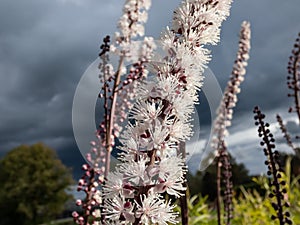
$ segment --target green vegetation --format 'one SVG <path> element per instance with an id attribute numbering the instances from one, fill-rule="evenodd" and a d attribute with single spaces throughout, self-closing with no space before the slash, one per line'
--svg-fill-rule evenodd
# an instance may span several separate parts
<path id="1" fill-rule="evenodd" d="M 269 195 L 271 191 L 270 182 L 269 178 L 265 176 L 261 176 L 252 178 L 255 188 L 252 186 L 239 186 L 235 191 L 233 200 L 234 208 L 234 216 L 231 222 L 232 225 L 244 225 L 248 224 L 255 225 L 268 224 L 273 225 L 279 224 L 278 221 L 271 219 L 271 215 L 275 214 Z M 209 201 L 208 196 L 204 197 L 200 195 L 195 195 L 188 200 L 189 216 L 189 225 L 214 225 L 218 224 L 215 206 L 215 202 Z M 285 166 L 285 173 L 282 173 L 283 178 L 286 182 L 287 196 L 290 206 L 287 211 L 290 213 L 293 224 L 300 224 L 300 174 L 296 177 L 291 174 L 292 158 L 287 156 Z M 176 210 L 180 212 L 180 207 Z"/>
<path id="2" fill-rule="evenodd" d="M 192 196 L 200 193 L 204 196 L 208 196 L 208 200 L 213 201 L 217 196 L 217 176 L 216 163 L 212 163 L 206 170 L 202 172 L 198 171 L 196 175 L 189 174 L 187 175 L 189 190 Z M 233 176 L 232 177 L 233 184 L 236 188 L 242 185 L 249 187 L 259 187 L 251 179 L 245 165 L 241 163 L 237 163 L 235 159 L 231 157 L 232 172 Z M 235 190 L 238 192 L 240 190 Z"/>
<path id="3" fill-rule="evenodd" d="M 260 196 L 257 191 L 248 191 L 241 187 L 243 194 L 234 200 L 235 208 L 235 216 L 233 222 L 237 224 L 278 224 L 278 222 L 271 219 L 271 215 L 276 214 L 273 208 L 269 197 L 271 190 L 270 183 L 268 178 L 264 176 L 254 179 L 254 181 L 267 191 L 264 196 Z M 285 197 L 288 201 L 290 206 L 288 209 L 294 224 L 300 224 L 300 193 L 299 176 L 292 178 L 291 173 L 291 158 L 288 156 L 286 164 L 285 173 L 282 173 L 282 177 L 286 182 L 286 186 L 287 192 Z"/>
<path id="4" fill-rule="evenodd" d="M 1 185 L 0 194 L 0 225 L 32 225 L 44 223 L 53 219 L 64 210 L 64 204 L 72 197 L 66 193 L 67 188 L 73 183 L 72 177 L 70 171 L 64 166 L 55 153 L 55 151 L 42 144 L 38 143 L 31 146 L 23 145 L 16 148 L 9 152 L 0 162 L 0 181 Z"/>

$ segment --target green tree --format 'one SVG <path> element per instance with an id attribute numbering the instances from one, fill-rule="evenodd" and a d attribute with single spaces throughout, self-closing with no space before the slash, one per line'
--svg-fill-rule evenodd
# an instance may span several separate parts
<path id="1" fill-rule="evenodd" d="M 187 177 L 191 196 L 196 195 L 200 193 L 204 196 L 208 195 L 208 200 L 213 201 L 215 200 L 217 192 L 217 182 L 216 184 L 217 177 L 216 164 L 212 163 L 206 170 L 201 172 L 199 170 L 195 176 L 191 175 L 193 174 L 188 174 Z M 251 179 L 251 178 L 248 173 L 248 171 L 243 163 L 237 163 L 235 159 L 231 156 L 232 174 L 232 178 L 233 184 L 235 189 L 241 185 L 252 186 L 255 184 Z"/>
<path id="2" fill-rule="evenodd" d="M 21 225 L 33 225 L 48 221 L 63 211 L 64 205 L 71 197 L 66 191 L 73 182 L 70 170 L 66 168 L 58 158 L 54 150 L 40 143 L 30 146 L 22 145 L 9 152 L 0 162 L 0 225 L 12 225 L 16 224 Z"/>

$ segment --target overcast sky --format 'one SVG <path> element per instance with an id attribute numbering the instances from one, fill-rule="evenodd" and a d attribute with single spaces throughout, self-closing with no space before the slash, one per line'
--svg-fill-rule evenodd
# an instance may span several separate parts
<path id="1" fill-rule="evenodd" d="M 21 144 L 30 144 L 41 141 L 57 150 L 59 155 L 67 165 L 73 167 L 74 172 L 78 175 L 80 166 L 83 160 L 75 142 L 72 127 L 72 102 L 75 91 L 81 77 L 86 69 L 97 57 L 102 36 L 115 33 L 117 21 L 121 13 L 122 1 L 114 0 L 0 0 L 0 156 L 4 155 L 9 150 Z M 221 42 L 218 46 L 212 47 L 212 61 L 209 66 L 216 76 L 223 89 L 229 76 L 236 53 L 240 26 L 243 20 L 250 20 L 252 31 L 252 47 L 248 70 L 236 110 L 228 143 L 233 155 L 246 164 L 252 173 L 258 173 L 263 169 L 263 165 L 258 165 L 257 160 L 263 162 L 263 158 L 259 153 L 259 141 L 256 136 L 252 113 L 254 105 L 260 105 L 267 115 L 270 122 L 275 121 L 275 113 L 281 113 L 286 120 L 294 120 L 286 113 L 293 100 L 286 97 L 288 91 L 286 87 L 286 67 L 293 44 L 300 29 L 300 0 L 281 1 L 277 0 L 240 0 L 233 3 L 231 15 L 222 27 Z M 154 0 L 149 16 L 149 21 L 146 27 L 146 34 L 158 38 L 161 31 L 165 26 L 170 25 L 173 10 L 180 1 L 176 0 L 162 1 Z M 203 138 L 209 129 L 207 104 L 203 104 L 201 111 L 201 118 Z M 290 127 L 294 131 L 294 122 L 289 122 Z"/>

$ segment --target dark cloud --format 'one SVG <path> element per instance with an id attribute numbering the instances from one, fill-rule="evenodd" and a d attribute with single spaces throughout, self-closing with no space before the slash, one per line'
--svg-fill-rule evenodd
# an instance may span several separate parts
<path id="1" fill-rule="evenodd" d="M 41 141 L 58 150 L 60 157 L 69 165 L 75 164 L 78 169 L 82 159 L 74 140 L 72 129 L 72 103 L 75 90 L 81 76 L 90 63 L 97 57 L 99 44 L 104 35 L 115 33 L 117 21 L 121 13 L 122 5 L 118 0 L 103 1 L 91 0 L 35 0 L 17 1 L 4 0 L 0 2 L 0 121 L 0 155 L 21 143 L 32 143 Z M 284 2 L 277 0 L 242 0 L 233 2 L 231 16 L 223 25 L 220 45 L 212 47 L 213 59 L 209 66 L 214 72 L 223 89 L 230 74 L 236 52 L 240 25 L 243 20 L 249 20 L 252 25 L 252 47 L 247 76 L 242 88 L 235 114 L 236 120 L 233 121 L 233 131 L 242 130 L 253 125 L 251 112 L 254 105 L 260 104 L 266 110 L 280 111 L 287 109 L 291 101 L 287 100 L 286 96 L 287 90 L 285 86 L 286 64 L 296 35 L 300 28 L 299 0 Z M 146 34 L 159 37 L 161 30 L 170 23 L 172 12 L 180 0 L 168 2 L 154 1 L 149 16 L 149 22 L 146 26 Z M 199 98 L 202 103 L 198 108 L 200 112 L 200 123 L 207 128 L 211 122 L 209 107 L 203 95 Z M 200 132 L 205 136 L 206 132 L 203 128 Z"/>
<path id="2" fill-rule="evenodd" d="M 231 66 L 234 59 L 238 41 L 238 34 L 240 23 L 244 20 L 250 21 L 252 30 L 252 47 L 250 53 L 250 58 L 245 81 L 242 87 L 242 92 L 239 97 L 238 110 L 246 111 L 251 110 L 256 105 L 260 105 L 269 110 L 275 107 L 287 106 L 287 100 L 286 96 L 287 92 L 286 84 L 286 68 L 289 56 L 295 39 L 300 28 L 299 22 L 300 16 L 296 9 L 300 6 L 299 1 L 292 1 L 288 3 L 279 1 L 261 1 L 256 0 L 252 1 L 235 1 L 232 8 L 231 15 L 222 28 L 222 36 L 221 44 L 213 49 L 213 59 L 211 64 L 211 68 L 220 80 L 223 85 L 231 71 Z"/>

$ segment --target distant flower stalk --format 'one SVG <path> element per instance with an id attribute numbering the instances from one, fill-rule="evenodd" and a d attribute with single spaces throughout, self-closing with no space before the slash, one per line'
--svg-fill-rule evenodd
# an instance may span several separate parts
<path id="1" fill-rule="evenodd" d="M 225 89 L 223 97 L 217 110 L 217 116 L 214 121 L 213 130 L 212 146 L 213 150 L 212 157 L 208 156 L 207 160 L 208 160 L 207 164 L 211 163 L 215 156 L 217 157 L 217 192 L 218 199 L 217 203 L 218 219 L 218 223 L 221 224 L 221 176 L 223 179 L 223 183 L 225 184 L 224 197 L 224 208 L 226 219 L 226 224 L 229 225 L 230 221 L 233 216 L 232 200 L 233 194 L 232 174 L 230 160 L 225 139 L 228 134 L 227 128 L 230 126 L 233 114 L 233 109 L 236 105 L 238 99 L 237 95 L 240 91 L 240 86 L 244 79 L 246 71 L 247 62 L 249 58 L 250 44 L 251 32 L 249 23 L 244 21 L 241 26 L 239 43 L 239 47 L 230 78 Z"/>
<path id="2" fill-rule="evenodd" d="M 237 96 L 240 92 L 240 85 L 244 80 L 244 76 L 246 73 L 246 67 L 248 64 L 247 62 L 249 58 L 250 44 L 250 39 L 251 35 L 250 24 L 247 22 L 243 22 L 240 33 L 239 49 L 238 50 L 237 55 L 230 78 L 225 89 L 223 97 L 217 110 L 217 116 L 215 120 L 214 119 L 212 146 L 215 151 L 215 155 L 218 155 L 219 146 L 222 146 L 222 143 L 228 134 L 227 127 L 231 126 L 231 122 L 233 115 L 233 110 L 238 100 Z"/>
<path id="3" fill-rule="evenodd" d="M 288 65 L 287 69 L 288 69 L 287 83 L 288 87 L 291 91 L 292 92 L 288 94 L 288 97 L 290 97 L 294 98 L 294 103 L 296 104 L 292 107 L 290 107 L 289 112 L 296 112 L 298 117 L 298 122 L 300 125 L 300 83 L 299 85 L 300 79 L 300 33 L 298 33 L 298 36 L 293 47 L 292 54 L 289 59 Z"/>
<path id="4" fill-rule="evenodd" d="M 295 105 L 294 106 L 289 108 L 289 112 L 292 113 L 292 112 L 296 112 L 298 117 L 298 123 L 300 126 L 300 84 L 299 86 L 300 78 L 300 33 L 298 33 L 298 36 L 293 47 L 292 54 L 289 58 L 288 67 L 287 66 L 288 71 L 287 82 L 288 89 L 292 90 L 290 91 L 292 92 L 288 94 L 288 97 L 292 97 L 294 100 Z M 300 152 L 298 147 L 293 143 L 292 138 L 289 133 L 279 113 L 276 117 L 278 122 L 284 138 L 285 138 L 287 143 L 293 150 L 298 157 L 300 156 Z M 298 134 L 295 138 L 298 139 L 300 138 Z"/>

